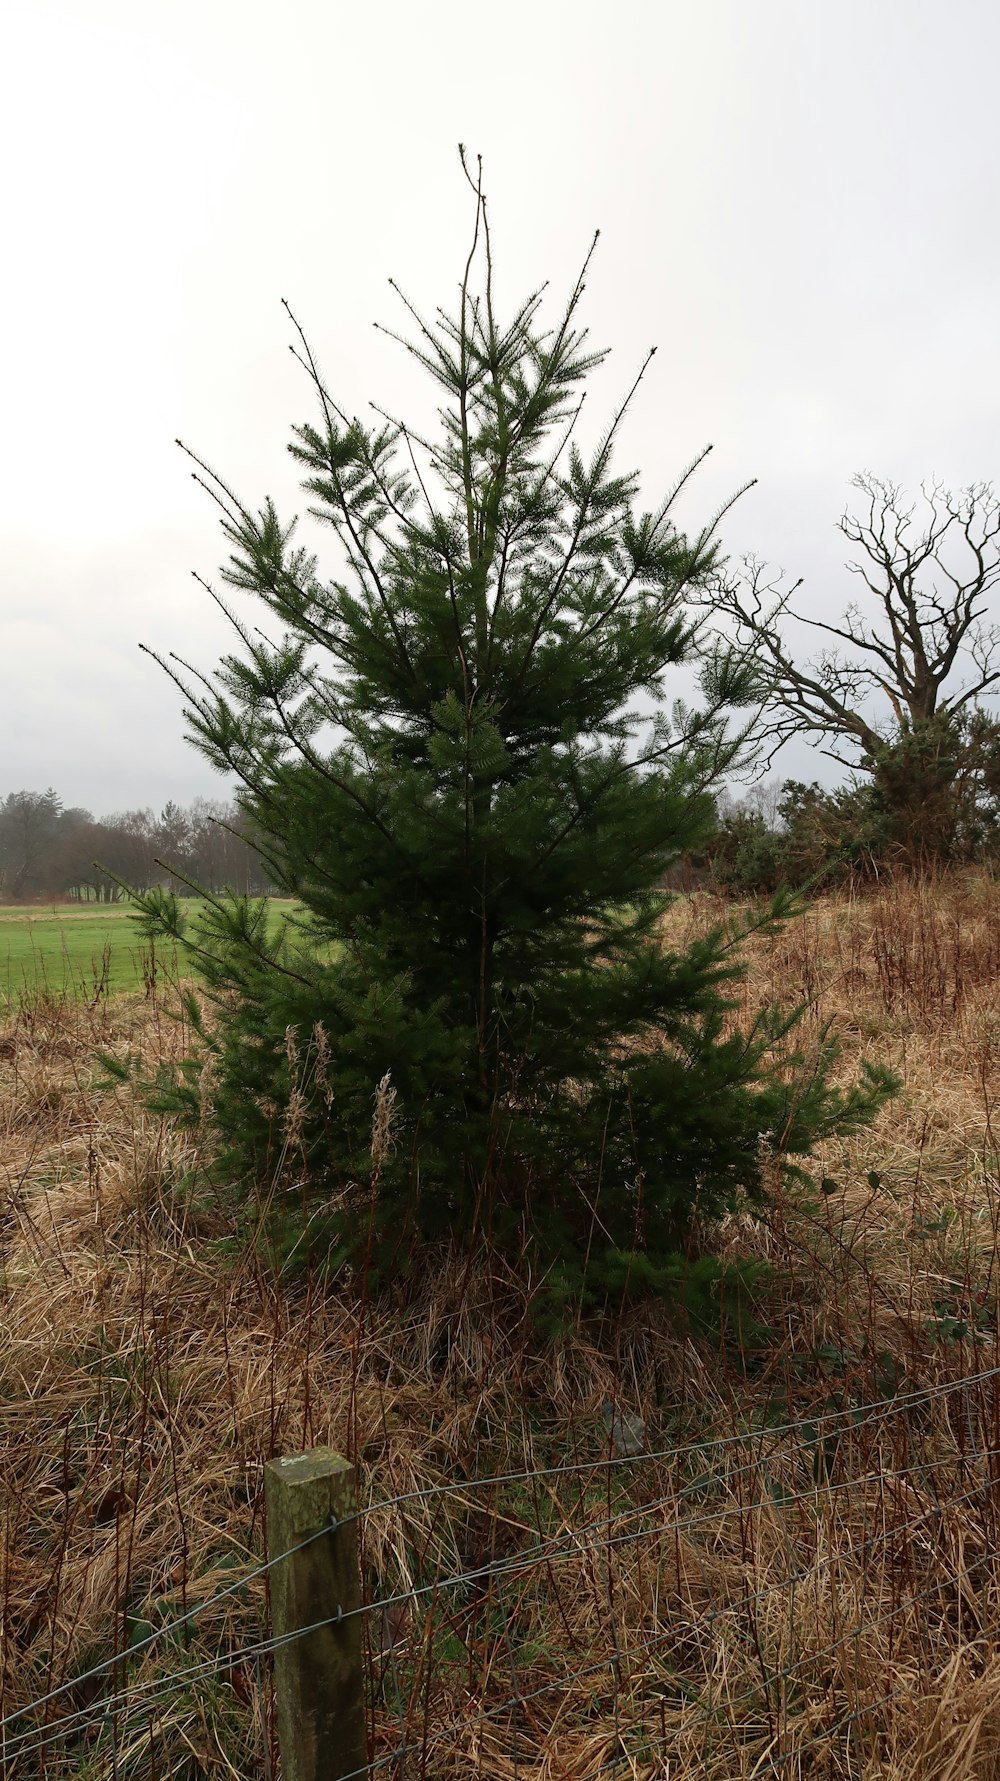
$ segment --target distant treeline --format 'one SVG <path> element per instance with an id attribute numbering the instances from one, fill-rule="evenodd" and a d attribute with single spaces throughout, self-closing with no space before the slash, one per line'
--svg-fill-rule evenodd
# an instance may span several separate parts
<path id="1" fill-rule="evenodd" d="M 65 806 L 52 788 L 42 792 L 20 790 L 6 795 L 0 802 L 0 902 L 28 902 L 41 899 L 113 902 L 124 896 L 118 880 L 137 890 L 147 890 L 157 883 L 171 883 L 171 867 L 210 893 L 230 889 L 258 895 L 272 889 L 266 867 L 248 839 L 246 819 L 233 804 L 199 798 L 187 807 L 169 801 L 157 816 L 150 808 L 121 811 L 98 819 L 87 809 Z"/>

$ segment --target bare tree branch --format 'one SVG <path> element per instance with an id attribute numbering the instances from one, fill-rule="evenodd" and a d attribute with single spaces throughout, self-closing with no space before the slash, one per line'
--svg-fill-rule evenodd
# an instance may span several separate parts
<path id="1" fill-rule="evenodd" d="M 989 617 L 1000 582 L 1000 503 L 990 483 L 976 483 L 955 495 L 937 481 L 923 484 L 921 504 L 907 505 L 897 485 L 866 473 L 852 483 L 863 499 L 856 512 L 844 511 L 840 532 L 861 554 L 846 567 L 862 581 L 867 598 L 848 605 L 839 621 L 815 618 L 794 610 L 790 603 L 800 584 L 786 591 L 751 558 L 740 577 L 716 581 L 711 602 L 740 639 L 754 644 L 767 703 L 766 733 L 780 742 L 798 733 L 822 738 L 837 759 L 870 770 L 885 744 L 934 720 L 955 719 L 1000 682 L 1000 626 Z M 800 661 L 787 637 L 788 621 L 799 622 L 833 641 L 813 658 Z"/>

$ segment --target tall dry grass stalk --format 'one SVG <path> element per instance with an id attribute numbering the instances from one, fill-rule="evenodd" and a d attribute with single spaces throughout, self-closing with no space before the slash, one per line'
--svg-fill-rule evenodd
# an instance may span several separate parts
<path id="1" fill-rule="evenodd" d="M 439 1252 L 406 1290 L 373 1297 L 360 1279 L 323 1292 L 309 1266 L 283 1277 L 265 1240 L 237 1243 L 231 1208 L 212 1191 L 198 1137 L 178 1135 L 101 1077 L 96 1049 L 169 1065 L 189 1038 L 158 1000 L 24 1001 L 0 1030 L 1 1416 L 0 1719 L 101 1663 L 111 1667 L 6 1730 L 0 1763 L 9 1777 L 274 1776 L 276 1759 L 266 1657 L 186 1679 L 180 1672 L 257 1644 L 268 1635 L 265 1579 L 215 1599 L 261 1561 L 262 1466 L 270 1456 L 325 1441 L 351 1454 L 361 1478 L 366 1599 L 370 1726 L 374 1756 L 412 1746 L 390 1774 L 526 1778 L 819 1776 L 972 1781 L 1000 1774 L 1000 1570 L 995 1559 L 1000 1397 L 995 1380 L 953 1387 L 998 1365 L 998 1192 L 993 1117 L 999 1039 L 1000 893 L 986 879 L 885 887 L 873 898 L 820 902 L 775 941 L 754 940 L 736 1019 L 770 1002 L 805 1001 L 808 1043 L 832 1021 L 849 1075 L 865 1055 L 898 1065 L 904 1094 L 871 1132 L 818 1158 L 814 1188 L 778 1193 L 768 1217 L 735 1216 L 713 1238 L 728 1256 L 770 1263 L 741 1331 L 718 1343 L 652 1308 L 618 1310 L 540 1353 L 521 1282 L 501 1268 Z M 643 1420 L 656 1457 L 612 1467 L 602 1406 L 607 1399 Z M 373 1084 L 372 1191 L 392 1133 L 392 1087 Z M 702 896 L 676 905 L 668 924 L 678 932 L 731 916 Z M 288 1040 L 323 1092 L 323 1033 Z M 163 1642 L 144 1643 L 160 1625 L 204 1608 Z M 80 1715 L 42 1744 L 47 1723 Z M 483 1487 L 484 1477 L 537 1474 Z"/>

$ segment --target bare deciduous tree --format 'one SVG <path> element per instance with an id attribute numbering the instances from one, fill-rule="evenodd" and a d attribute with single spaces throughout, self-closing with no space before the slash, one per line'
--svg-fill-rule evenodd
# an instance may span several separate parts
<path id="1" fill-rule="evenodd" d="M 777 743 L 802 733 L 820 737 L 825 751 L 843 763 L 873 771 L 884 748 L 932 723 L 956 722 L 1000 680 L 1000 629 L 989 616 L 990 597 L 1000 582 L 1000 504 L 990 484 L 977 483 L 955 495 L 938 483 L 924 484 L 922 507 L 907 505 L 898 486 L 866 473 L 852 483 L 862 496 L 859 513 L 844 512 L 839 529 L 861 555 L 846 566 L 864 583 L 864 598 L 849 604 L 839 622 L 808 616 L 791 605 L 801 582 L 784 591 L 758 561 L 747 562 L 744 576 L 716 585 L 714 601 L 757 654 L 768 699 L 768 730 Z M 786 635 L 789 618 L 820 633 L 823 643 L 814 657 L 798 660 Z"/>
<path id="2" fill-rule="evenodd" d="M 764 734 L 776 749 L 794 736 L 812 737 L 826 755 L 870 778 L 873 809 L 888 848 L 911 859 L 943 862 L 973 855 L 997 829 L 1000 818 L 1000 724 L 981 707 L 982 698 L 1000 685 L 1000 628 L 990 616 L 991 597 L 1000 585 L 1000 504 L 990 484 L 977 483 L 955 495 L 938 482 L 923 485 L 923 503 L 908 505 L 898 486 L 868 474 L 853 479 L 862 501 L 840 518 L 840 531 L 858 553 L 846 566 L 863 583 L 863 592 L 838 618 L 810 616 L 793 606 L 799 583 L 786 590 L 756 560 L 746 562 L 744 575 L 720 580 L 713 591 L 715 609 L 757 659 Z M 792 623 L 820 634 L 817 652 L 797 654 Z"/>

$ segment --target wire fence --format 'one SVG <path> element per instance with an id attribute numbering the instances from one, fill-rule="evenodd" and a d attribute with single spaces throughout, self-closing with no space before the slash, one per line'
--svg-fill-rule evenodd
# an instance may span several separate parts
<path id="1" fill-rule="evenodd" d="M 710 1437 L 628 1452 L 612 1451 L 617 1424 L 590 1457 L 382 1495 L 370 1478 L 371 1501 L 240 1573 L 222 1589 L 0 1717 L 0 1763 L 4 1777 L 77 1773 L 83 1761 L 118 1777 L 170 1772 L 161 1748 L 200 1689 L 227 1690 L 258 1730 L 260 1772 L 270 1773 L 274 1740 L 268 1741 L 275 1657 L 331 1629 L 361 1628 L 368 1762 L 324 1770 L 342 1781 L 388 1772 L 399 1777 L 575 1775 L 738 1777 L 966 1773 L 947 1753 L 978 1726 L 1000 1725 L 1000 1367 L 957 1379 Z M 286 1632 L 268 1624 L 265 1586 L 276 1567 L 296 1563 L 311 1545 L 349 1532 L 359 1568 L 360 1604 L 329 1600 L 326 1613 Z M 194 1649 L 202 1628 L 240 1598 L 237 1635 L 213 1649 Z"/>

